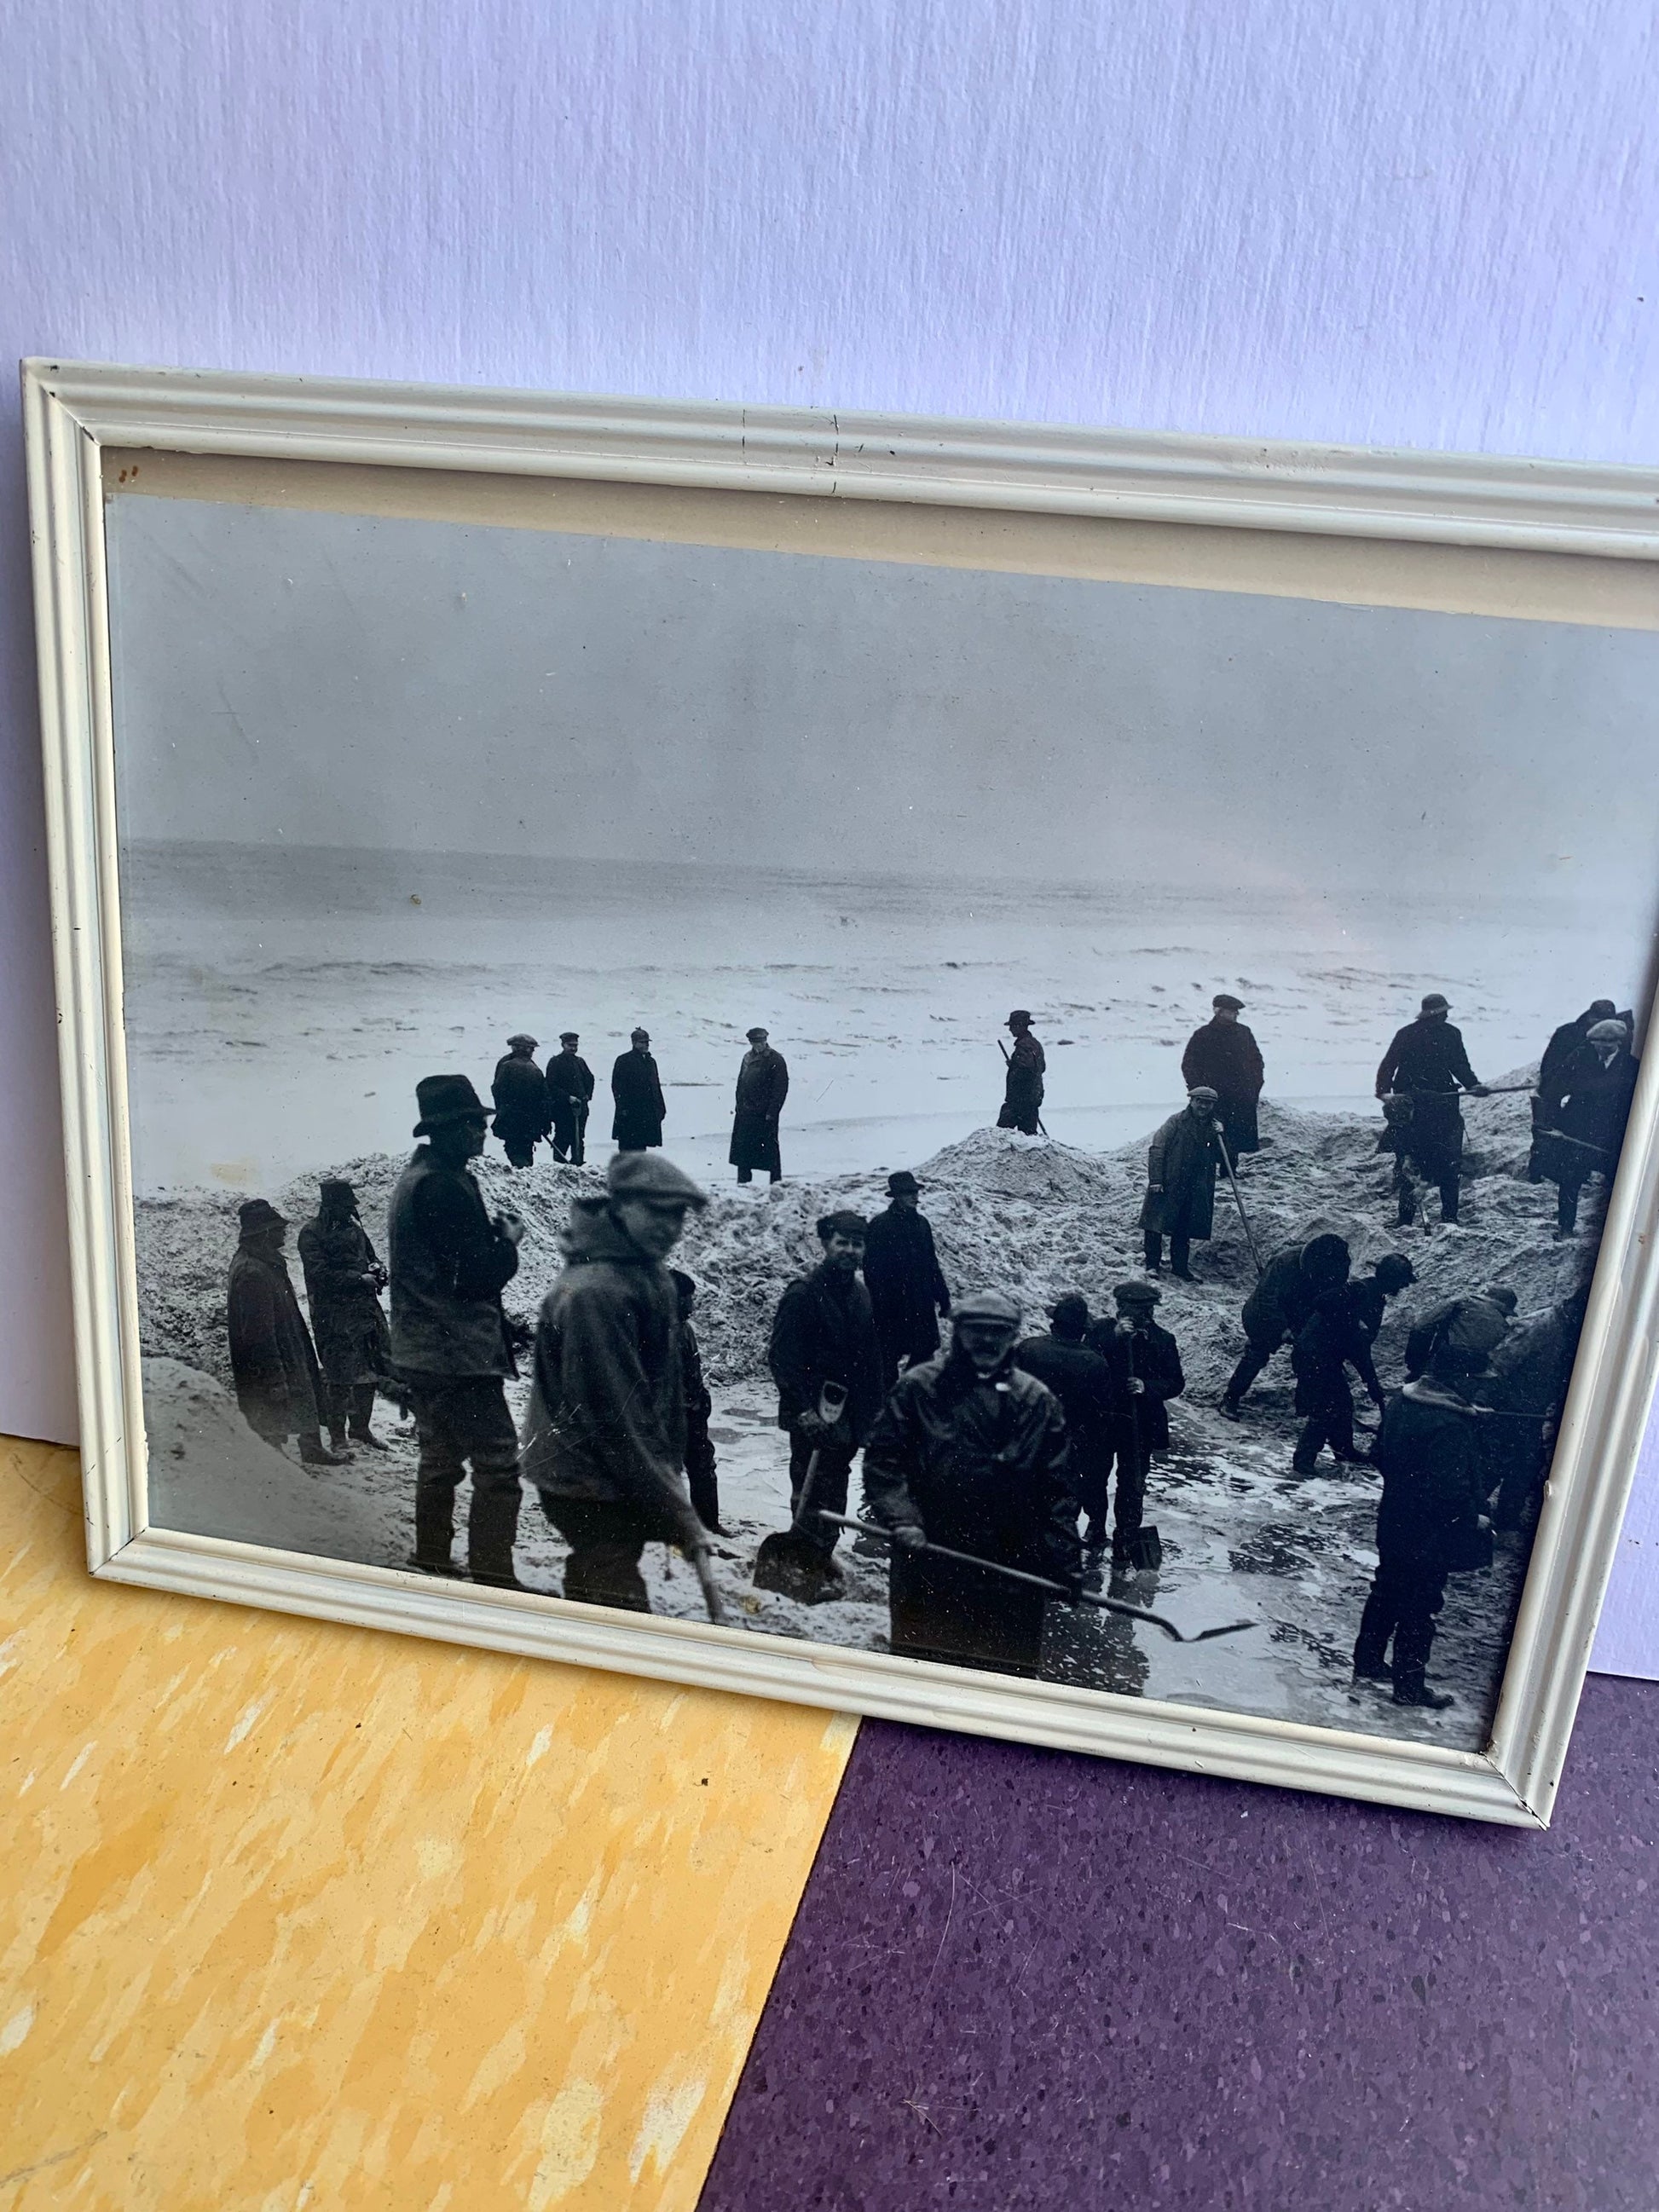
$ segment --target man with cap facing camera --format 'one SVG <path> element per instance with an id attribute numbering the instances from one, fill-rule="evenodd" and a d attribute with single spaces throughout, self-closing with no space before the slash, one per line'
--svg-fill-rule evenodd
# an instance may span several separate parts
<path id="1" fill-rule="evenodd" d="M 764 1169 L 773 1184 L 781 1180 L 780 1116 L 788 1090 L 788 1069 L 783 1055 L 769 1046 L 768 1030 L 756 1026 L 746 1032 L 750 1048 L 742 1060 L 737 1079 L 733 1125 L 728 1156 L 739 1183 L 751 1182 L 755 1169 Z"/>
<path id="2" fill-rule="evenodd" d="M 289 1436 L 298 1436 L 301 1460 L 307 1464 L 339 1465 L 343 1459 L 323 1446 L 319 1417 L 326 1396 L 319 1364 L 283 1255 L 287 1221 L 267 1200 L 255 1198 L 239 1207 L 240 1241 L 230 1266 L 228 1294 L 229 1355 L 239 1406 L 249 1426 L 279 1451 Z"/>
<path id="3" fill-rule="evenodd" d="M 1639 1071 L 1625 1024 L 1613 1017 L 1593 1023 L 1583 1046 L 1556 1079 L 1555 1094 L 1546 1101 L 1547 1115 L 1537 1141 L 1540 1174 L 1558 1184 L 1557 1237 L 1566 1238 L 1575 1234 L 1581 1193 L 1586 1181 L 1598 1174 L 1612 1187 Z"/>
<path id="4" fill-rule="evenodd" d="M 533 1056 L 538 1040 L 521 1032 L 508 1039 L 509 1052 L 496 1065 L 491 1086 L 495 1106 L 494 1133 L 502 1143 L 510 1165 L 518 1170 L 532 1166 L 536 1145 L 547 1136 L 551 1117 L 544 1078 Z"/>
<path id="5" fill-rule="evenodd" d="M 594 1074 L 576 1051 L 580 1039 L 577 1032 L 562 1032 L 560 1039 L 561 1051 L 548 1062 L 544 1079 L 550 1105 L 552 1147 L 556 1160 L 580 1164 L 585 1161 L 585 1132 L 595 1085 Z"/>
<path id="6" fill-rule="evenodd" d="M 1191 1091 L 1185 1109 L 1168 1118 L 1153 1136 L 1148 1152 L 1148 1185 L 1140 1216 L 1146 1267 L 1154 1273 L 1162 1268 L 1164 1236 L 1169 1235 L 1171 1270 L 1178 1279 L 1190 1280 L 1190 1243 L 1207 1240 L 1212 1234 L 1215 1182 L 1221 1164 L 1216 1091 L 1201 1085 Z"/>
<path id="7" fill-rule="evenodd" d="M 1216 1091 L 1224 1140 L 1232 1160 L 1261 1149 L 1257 1111 L 1265 1075 L 1264 1061 L 1251 1030 L 1237 1020 L 1243 1001 L 1224 991 L 1212 997 L 1212 1018 L 1193 1033 L 1181 1062 L 1182 1075 L 1189 1090 L 1205 1085 Z"/>
<path id="8" fill-rule="evenodd" d="M 951 1295 L 939 1261 L 931 1225 L 920 1211 L 921 1186 L 913 1172 L 900 1170 L 887 1176 L 888 1206 L 869 1221 L 866 1232 L 864 1279 L 870 1297 L 882 1355 L 884 1389 L 890 1388 L 904 1364 L 916 1365 L 933 1356 L 941 1343 L 938 1320 L 951 1314 Z"/>
<path id="9" fill-rule="evenodd" d="M 612 1137 L 620 1152 L 640 1152 L 661 1146 L 666 1107 L 658 1068 L 651 1051 L 649 1032 L 640 1027 L 631 1032 L 630 1049 L 614 1060 L 611 1081 L 614 1106 Z"/>
<path id="10" fill-rule="evenodd" d="M 890 1571 L 890 1648 L 894 1654 L 1027 1677 L 1039 1673 L 1047 1595 L 921 1548 L 933 1544 L 1080 1588 L 1082 1570 L 1064 1413 L 1051 1390 L 1012 1363 L 1020 1321 L 1018 1304 L 1000 1291 L 984 1290 L 957 1300 L 948 1352 L 900 1376 L 865 1446 L 864 1486 L 867 1510 L 895 1538 Z"/>
<path id="11" fill-rule="evenodd" d="M 1015 1009 L 1009 1014 L 1006 1025 L 1016 1039 L 1011 1053 L 1005 1051 L 1006 1071 L 1004 1102 L 998 1117 L 997 1127 L 1015 1129 L 1029 1135 L 1039 1135 L 1041 1110 L 1043 1099 L 1046 1059 L 1042 1045 L 1031 1031 L 1032 1016 L 1027 1009 Z"/>
<path id="12" fill-rule="evenodd" d="M 393 1193 L 389 1214 L 392 1358 L 410 1396 L 419 1437 L 414 1566 L 426 1573 L 451 1574 L 455 1492 L 471 1468 L 472 1486 L 468 1529 L 469 1568 L 474 1581 L 518 1588 L 513 1558 L 520 1500 L 517 1437 L 505 1398 L 504 1380 L 517 1372 L 507 1334 L 501 1291 L 517 1271 L 523 1224 L 514 1212 L 490 1214 L 468 1163 L 482 1154 L 489 1116 L 469 1079 L 459 1074 L 423 1078 L 416 1087 L 420 1116 L 413 1133 L 428 1139 L 413 1153 Z"/>
<path id="13" fill-rule="evenodd" d="M 1085 1341 L 1113 1365 L 1116 1386 L 1113 1418 L 1108 1430 L 1102 1492 L 1115 1464 L 1116 1485 L 1111 1559 L 1116 1567 L 1139 1567 L 1145 1561 L 1143 1538 L 1145 1494 L 1152 1458 L 1168 1451 L 1171 1433 L 1166 1404 L 1184 1393 L 1184 1374 L 1176 1339 L 1153 1318 L 1162 1292 L 1152 1283 L 1132 1279 L 1118 1285 L 1114 1293 L 1116 1319 L 1103 1317 L 1090 1328 Z M 1093 1548 L 1103 1542 L 1103 1531 L 1097 1525 L 1085 1532 Z"/>
<path id="14" fill-rule="evenodd" d="M 1488 1094 L 1470 1067 L 1461 1032 L 1449 1022 L 1449 1003 L 1442 994 L 1431 993 L 1422 998 L 1419 1017 L 1395 1033 L 1378 1068 L 1375 1086 L 1377 1098 L 1402 1097 L 1409 1101 L 1409 1111 L 1397 1140 L 1404 1154 L 1440 1192 L 1442 1222 L 1455 1224 L 1458 1220 L 1460 1169 L 1464 1134 L 1459 1092 L 1483 1097 Z M 1415 1201 L 1401 1190 L 1400 1225 L 1409 1225 Z"/>
<path id="15" fill-rule="evenodd" d="M 538 1326 L 522 1464 L 549 1519 L 569 1545 L 562 1590 L 568 1599 L 641 1612 L 651 1610 L 639 1559 L 650 1540 L 678 1544 L 690 1557 L 708 1547 L 686 1479 L 686 1386 L 682 1358 L 680 1296 L 665 1262 L 682 1234 L 687 1214 L 707 1205 L 705 1193 L 667 1160 L 621 1152 L 608 1165 L 606 1195 L 574 1200 L 563 1242 L 565 1269 L 544 1303 Z"/>
<path id="16" fill-rule="evenodd" d="M 813 1271 L 787 1285 L 777 1307 L 769 1346 L 768 1362 L 778 1390 L 777 1425 L 790 1436 L 791 1510 L 798 1514 L 806 1479 L 817 1458 L 810 1508 L 845 1514 L 851 1466 L 880 1407 L 884 1387 L 879 1346 L 869 1295 L 858 1273 L 865 1252 L 866 1223 L 857 1212 L 842 1211 L 821 1218 L 816 1227 L 823 1255 Z M 801 1537 L 830 1560 L 839 1535 L 833 1525 L 814 1520 L 810 1513 Z M 825 1384 L 836 1385 L 847 1394 L 839 1416 L 827 1425 L 819 1411 Z"/>

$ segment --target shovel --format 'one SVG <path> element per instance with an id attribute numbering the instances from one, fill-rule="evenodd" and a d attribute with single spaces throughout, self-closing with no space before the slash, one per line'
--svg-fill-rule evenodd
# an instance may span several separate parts
<path id="1" fill-rule="evenodd" d="M 752 1577 L 754 1586 L 810 1606 L 833 1599 L 843 1593 L 844 1579 L 821 1548 L 805 1534 L 813 1518 L 837 1518 L 812 1513 L 812 1501 L 822 1452 L 817 1446 L 811 1455 L 791 1528 L 766 1536 L 757 1554 Z M 832 1427 L 844 1411 L 848 1395 L 844 1387 L 831 1382 L 823 1386 L 817 1412 L 826 1428 Z"/>
<path id="2" fill-rule="evenodd" d="M 932 1555 L 975 1567 L 1061 1599 L 1155 1626 L 1176 1642 L 1194 1643 L 1239 1632 L 1257 1626 L 1252 1621 L 1242 1621 L 1188 1634 L 1163 1615 L 1085 1590 L 1075 1594 L 1054 1580 L 931 1543 L 905 1547 L 908 1556 Z M 869 1533 L 891 1544 L 896 1541 L 892 1533 L 872 1522 L 825 1512 L 819 1517 L 843 1527 Z"/>

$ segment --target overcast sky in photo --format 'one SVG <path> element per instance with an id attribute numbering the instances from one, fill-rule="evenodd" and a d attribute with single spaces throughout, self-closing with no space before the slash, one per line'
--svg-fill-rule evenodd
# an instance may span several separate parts
<path id="1" fill-rule="evenodd" d="M 1158 885 L 1200 891 L 1395 889 L 1402 896 L 1620 890 L 1650 906 L 1659 845 L 1659 634 L 1190 590 L 121 495 L 108 507 L 120 808 L 125 836 L 528 854 Z"/>

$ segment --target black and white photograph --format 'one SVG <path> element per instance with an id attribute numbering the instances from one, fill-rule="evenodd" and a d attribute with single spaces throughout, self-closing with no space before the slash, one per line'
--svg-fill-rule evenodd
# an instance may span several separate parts
<path id="1" fill-rule="evenodd" d="M 1589 623 L 197 496 L 149 495 L 135 483 L 106 508 L 126 1084 L 151 1518 L 165 1528 L 989 1674 L 1476 1752 L 1489 1737 L 1644 1044 L 1659 900 L 1658 635 Z"/>

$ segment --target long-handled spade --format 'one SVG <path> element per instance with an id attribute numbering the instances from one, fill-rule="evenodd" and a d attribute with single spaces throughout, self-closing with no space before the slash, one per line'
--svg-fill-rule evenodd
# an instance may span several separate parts
<path id="1" fill-rule="evenodd" d="M 1195 1643 L 1246 1631 L 1256 1626 L 1253 1621 L 1240 1621 L 1191 1633 L 1185 1632 L 1163 1615 L 1088 1591 L 1072 1592 L 1064 1585 L 1045 1577 L 932 1543 L 906 1548 L 910 1556 L 932 1555 L 975 1567 L 1024 1585 L 1037 1589 L 1051 1595 L 1154 1626 L 1179 1643 Z M 825 1511 L 819 1517 L 836 1525 L 872 1534 L 892 1545 L 896 1540 L 892 1533 L 872 1522 Z"/>
<path id="2" fill-rule="evenodd" d="M 767 1535 L 757 1552 L 752 1577 L 754 1586 L 810 1606 L 841 1595 L 844 1581 L 821 1547 L 811 1541 L 806 1532 L 812 1520 L 836 1517 L 813 1513 L 812 1502 L 822 1454 L 821 1445 L 812 1450 L 790 1529 Z M 833 1427 L 845 1409 L 848 1394 L 843 1387 L 832 1382 L 823 1384 L 817 1410 L 825 1429 Z"/>
<path id="3" fill-rule="evenodd" d="M 1248 1250 L 1259 1279 L 1263 1272 L 1263 1266 L 1255 1242 L 1224 1136 L 1218 1124 L 1216 1139 L 1224 1167 L 1239 1217 Z"/>

